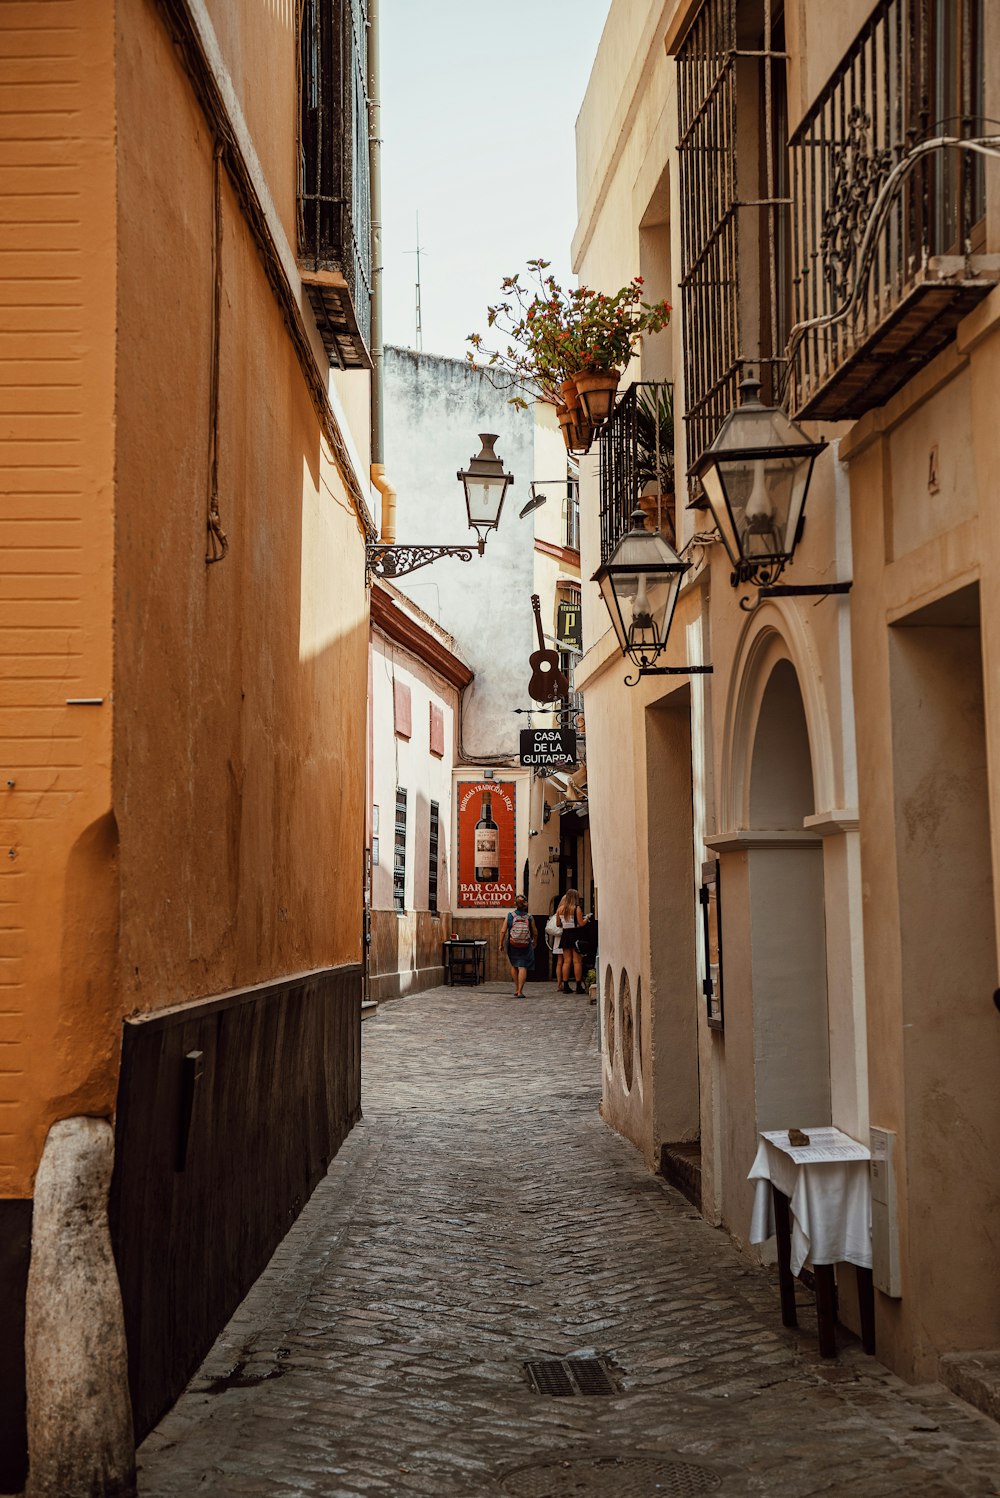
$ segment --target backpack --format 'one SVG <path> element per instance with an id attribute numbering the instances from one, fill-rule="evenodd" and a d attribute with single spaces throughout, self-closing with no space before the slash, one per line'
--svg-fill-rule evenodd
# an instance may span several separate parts
<path id="1" fill-rule="evenodd" d="M 525 912 L 514 912 L 511 918 L 508 941 L 510 945 L 524 947 L 531 945 L 531 935 L 530 918 Z"/>

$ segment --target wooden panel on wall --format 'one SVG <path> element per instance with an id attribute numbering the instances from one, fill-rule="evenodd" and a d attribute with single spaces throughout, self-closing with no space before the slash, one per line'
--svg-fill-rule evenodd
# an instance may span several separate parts
<path id="1" fill-rule="evenodd" d="M 461 917 L 454 922 L 452 929 L 462 938 L 485 938 L 487 942 L 486 975 L 488 981 L 507 981 L 510 975 L 510 971 L 505 954 L 498 951 L 498 942 L 503 919 L 495 915 L 477 917 Z"/>
<path id="2" fill-rule="evenodd" d="M 411 690 L 410 686 L 394 678 L 393 683 L 394 713 L 394 731 L 397 736 L 409 739 L 412 735 L 412 711 Z"/>
<path id="3" fill-rule="evenodd" d="M 439 757 L 443 757 L 445 752 L 444 716 L 443 708 L 432 701 L 429 705 L 429 744 L 430 752 Z"/>
<path id="4" fill-rule="evenodd" d="M 116 1129 L 116 1162 L 110 1204 L 113 1238 L 124 1303 L 136 1437 L 141 1440 L 176 1398 L 302 1208 L 360 1114 L 360 967 L 352 965 L 292 977 L 125 1023 Z"/>

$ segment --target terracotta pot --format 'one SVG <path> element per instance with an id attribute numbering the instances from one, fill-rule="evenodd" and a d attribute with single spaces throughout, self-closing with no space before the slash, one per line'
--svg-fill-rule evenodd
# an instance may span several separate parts
<path id="1" fill-rule="evenodd" d="M 607 422 L 614 407 L 614 400 L 621 377 L 621 371 L 613 370 L 592 370 L 581 372 L 574 376 L 574 381 L 582 409 L 593 429 L 597 430 Z"/>
<path id="2" fill-rule="evenodd" d="M 573 455 L 583 455 L 589 450 L 594 435 L 585 419 L 581 420 L 583 412 L 576 412 L 566 408 L 559 408 L 558 419 L 567 450 Z"/>
<path id="3" fill-rule="evenodd" d="M 579 408 L 579 398 L 574 377 L 571 376 L 560 384 L 558 391 L 561 400 L 569 411 L 574 412 Z"/>

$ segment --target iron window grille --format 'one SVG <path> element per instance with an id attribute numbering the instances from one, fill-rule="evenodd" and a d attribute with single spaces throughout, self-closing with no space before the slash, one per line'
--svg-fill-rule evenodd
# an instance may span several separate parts
<path id="1" fill-rule="evenodd" d="M 787 119 L 783 20 L 772 0 L 705 0 L 677 53 L 683 336 L 686 406 L 687 463 L 689 472 L 714 438 L 727 414 L 738 404 L 738 388 L 746 365 L 759 369 L 765 402 L 772 402 L 779 385 L 788 316 L 788 252 Z"/>
<path id="2" fill-rule="evenodd" d="M 397 788 L 395 810 L 393 880 L 393 892 L 394 908 L 398 911 L 406 911 L 406 850 L 407 828 L 407 791 L 403 788 Z"/>
<path id="3" fill-rule="evenodd" d="M 853 418 L 882 403 L 949 340 L 959 319 L 996 284 L 996 269 L 970 258 L 984 246 L 985 176 L 982 157 L 952 148 L 927 154 L 890 197 L 862 263 L 861 244 L 888 173 L 920 142 L 944 134 L 963 138 L 983 133 L 983 0 L 880 0 L 791 140 L 795 322 L 830 317 L 854 302 L 846 319 L 796 338 L 789 375 L 792 407 L 798 415 L 827 419 Z"/>
<path id="4" fill-rule="evenodd" d="M 722 955 L 722 915 L 719 859 L 702 864 L 702 882 L 698 892 L 702 915 L 702 932 L 704 948 L 705 976 L 702 981 L 702 990 L 706 1005 L 706 1019 L 710 1028 L 724 1030 L 724 1009 Z"/>
<path id="5" fill-rule="evenodd" d="M 559 659 L 559 668 L 565 676 L 568 682 L 572 682 L 573 670 L 574 666 L 579 659 L 579 655 L 573 651 L 561 648 L 558 653 Z M 583 711 L 583 693 L 570 689 L 564 704 L 570 709 L 570 722 L 572 722 L 572 715 Z"/>
<path id="6" fill-rule="evenodd" d="M 431 913 L 438 914 L 438 877 L 439 855 L 439 803 L 431 801 L 430 806 L 428 856 L 429 861 L 428 872 L 428 908 Z"/>
<path id="7" fill-rule="evenodd" d="M 370 367 L 372 265 L 367 76 L 368 0 L 301 0 L 300 45 L 300 174 L 298 204 L 298 248 L 303 277 L 331 363 L 343 368 Z"/>
<path id="8" fill-rule="evenodd" d="M 649 423 L 643 419 L 642 406 L 655 408 L 664 391 L 670 391 L 672 406 L 672 386 L 648 382 L 637 382 L 629 385 L 617 404 L 600 437 L 600 504 L 599 513 L 602 562 L 606 562 L 620 540 L 630 528 L 632 514 L 654 472 L 658 470 L 673 489 L 674 451 L 656 451 L 649 434 Z M 672 544 L 674 537 L 674 508 L 671 494 L 669 504 L 661 503 L 660 512 L 666 537 Z"/>
<path id="9" fill-rule="evenodd" d="M 579 551 L 580 547 L 579 488 L 578 479 L 568 475 L 566 490 L 564 543 L 567 549 Z"/>

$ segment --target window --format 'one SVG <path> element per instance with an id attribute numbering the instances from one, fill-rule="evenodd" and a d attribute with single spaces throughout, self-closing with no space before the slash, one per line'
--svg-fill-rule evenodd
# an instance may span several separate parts
<path id="1" fill-rule="evenodd" d="M 572 689 L 572 676 L 574 666 L 579 658 L 576 652 L 567 650 L 559 650 L 559 667 L 565 676 L 571 687 L 567 700 L 569 706 L 573 712 L 583 711 L 583 694 Z"/>
<path id="2" fill-rule="evenodd" d="M 428 910 L 435 915 L 438 911 L 438 876 L 439 854 L 439 803 L 430 801 L 430 812 L 428 856 Z"/>
<path id="3" fill-rule="evenodd" d="M 298 248 L 303 277 L 330 362 L 340 368 L 371 367 L 367 350 L 371 334 L 371 225 L 369 163 L 369 102 L 367 96 L 368 0 L 300 0 L 300 167 L 298 205 Z"/>
<path id="4" fill-rule="evenodd" d="M 407 829 L 407 791 L 403 788 L 397 788 L 395 816 L 394 846 L 393 889 L 394 908 L 398 911 L 404 911 L 406 907 L 406 851 Z"/>
<path id="5" fill-rule="evenodd" d="M 981 133 L 984 98 L 983 0 L 929 0 L 927 20 L 929 65 L 924 118 L 920 119 L 921 135 L 968 135 Z M 932 254 L 963 254 L 967 239 L 972 250 L 982 250 L 985 206 L 985 165 L 983 157 L 951 150 L 933 158 L 929 170 L 932 221 L 931 238 Z"/>
<path id="6" fill-rule="evenodd" d="M 784 330 L 788 320 L 788 260 L 787 122 L 783 21 L 764 0 L 706 0 L 677 53 L 682 267 L 681 274 L 688 466 L 692 466 L 714 438 L 727 414 L 738 404 L 738 389 L 746 364 L 759 372 L 765 402 L 775 397 L 783 364 Z"/>
<path id="7" fill-rule="evenodd" d="M 579 492 L 578 481 L 570 476 L 567 480 L 567 490 L 565 502 L 565 546 L 569 549 L 579 551 L 580 547 L 579 512 Z"/>

